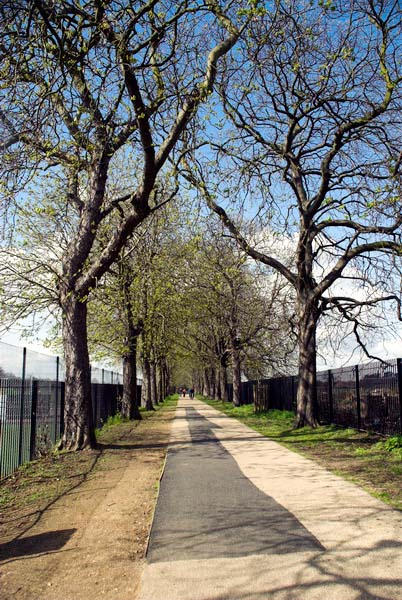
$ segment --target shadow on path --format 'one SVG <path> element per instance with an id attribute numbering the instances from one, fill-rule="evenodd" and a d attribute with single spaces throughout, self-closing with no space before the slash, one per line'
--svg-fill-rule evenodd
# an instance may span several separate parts
<path id="1" fill-rule="evenodd" d="M 214 429 L 221 429 L 220 425 L 214 425 L 193 408 L 186 408 L 185 412 L 191 435 L 192 443 L 185 447 L 174 447 L 169 450 L 153 524 L 147 556 L 149 562 L 211 558 L 226 558 L 257 554 L 285 554 L 290 552 L 321 551 L 325 550 L 318 540 L 286 509 L 256 487 L 242 472 L 235 461 L 214 435 Z"/>

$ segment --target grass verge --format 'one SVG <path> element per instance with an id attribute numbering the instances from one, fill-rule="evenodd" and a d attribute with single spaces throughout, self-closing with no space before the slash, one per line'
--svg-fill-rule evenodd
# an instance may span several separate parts
<path id="1" fill-rule="evenodd" d="M 402 440 L 399 436 L 385 440 L 374 433 L 342 428 L 334 425 L 321 426 L 315 429 L 309 428 L 293 429 L 294 414 L 286 411 L 272 410 L 255 414 L 252 404 L 236 407 L 229 403 L 224 403 L 197 396 L 201 400 L 231 417 L 235 418 L 265 436 L 304 456 L 314 460 L 329 470 L 361 486 L 371 494 L 397 509 L 402 510 Z"/>

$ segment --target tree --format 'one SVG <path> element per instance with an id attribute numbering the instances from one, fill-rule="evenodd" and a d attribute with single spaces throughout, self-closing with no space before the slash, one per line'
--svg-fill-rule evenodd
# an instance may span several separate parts
<path id="1" fill-rule="evenodd" d="M 109 359 L 113 357 L 121 360 L 123 371 L 123 394 L 121 404 L 121 414 L 128 419 L 142 420 L 141 414 L 139 410 L 140 400 L 137 393 L 137 350 L 138 340 L 143 328 L 143 323 L 140 316 L 137 295 L 139 274 L 132 258 L 133 246 L 132 241 L 122 253 L 119 259 L 102 279 L 92 294 L 89 305 L 88 320 L 89 347 L 92 355 L 99 359 Z"/>
<path id="2" fill-rule="evenodd" d="M 402 219 L 400 194 L 401 76 L 400 52 L 401 6 L 396 2 L 334 3 L 315 4 L 281 0 L 276 3 L 276 18 L 262 14 L 252 22 L 240 58 L 228 65 L 220 84 L 222 104 L 227 120 L 219 132 L 225 141 L 215 145 L 216 157 L 207 156 L 203 167 L 201 152 L 189 170 L 184 164 L 185 174 L 203 195 L 247 254 L 278 273 L 294 287 L 297 305 L 299 352 L 299 382 L 297 396 L 297 426 L 317 424 L 314 399 L 316 378 L 316 332 L 319 321 L 326 311 L 336 311 L 354 323 L 357 334 L 359 309 L 392 300 L 400 311 L 401 299 L 397 289 L 388 289 L 393 262 L 400 260 Z M 225 205 L 226 197 L 234 203 L 236 196 L 247 208 L 249 218 L 254 199 L 259 202 L 254 217 L 262 232 L 271 231 L 274 242 L 267 251 L 243 233 Z M 288 265 L 278 257 L 281 237 L 285 234 L 294 240 L 294 264 Z M 339 283 L 352 280 L 360 287 L 360 293 L 340 291 Z M 197 139 L 186 158 L 194 155 L 201 142 Z"/>
<path id="3" fill-rule="evenodd" d="M 183 233 L 180 223 L 181 217 L 181 202 L 177 201 L 157 213 L 145 224 L 141 233 L 141 247 L 138 251 L 137 259 L 141 267 L 141 303 L 140 312 L 144 325 L 141 336 L 140 352 L 143 366 L 143 404 L 150 409 L 156 404 L 163 400 L 170 385 L 170 365 L 176 341 L 178 324 L 181 318 L 181 306 L 177 299 L 177 290 L 180 284 L 181 266 L 185 257 L 181 237 Z"/>
<path id="4" fill-rule="evenodd" d="M 169 206 L 165 206 L 142 223 L 136 230 L 131 241 L 125 248 L 119 260 L 102 280 L 92 294 L 94 298 L 89 305 L 89 336 L 92 350 L 96 349 L 98 358 L 111 352 L 123 359 L 123 378 L 125 382 L 122 411 L 129 417 L 130 409 L 140 401 L 135 396 L 136 363 L 137 357 L 141 358 L 143 377 L 143 405 L 149 410 L 165 398 L 169 384 L 169 364 L 171 349 L 175 342 L 173 331 L 180 316 L 175 294 L 179 276 L 177 264 L 184 260 L 178 209 L 178 202 L 173 201 Z"/>
<path id="5" fill-rule="evenodd" d="M 23 330 L 26 335 L 35 335 L 48 326 L 56 327 L 61 324 L 58 296 L 58 287 L 61 276 L 61 263 L 63 254 L 67 249 L 71 230 L 74 226 L 74 216 L 71 211 L 66 211 L 64 203 L 59 203 L 58 199 L 61 192 L 60 182 L 47 180 L 47 190 L 32 190 L 33 205 L 20 205 L 16 208 L 12 243 L 0 245 L 0 315 L 1 327 L 4 331 L 16 322 L 23 323 Z"/>
<path id="6" fill-rule="evenodd" d="M 55 172 L 64 180 L 63 202 L 76 211 L 76 222 L 61 262 L 61 275 L 58 284 L 58 301 L 62 310 L 66 392 L 65 428 L 59 448 L 73 450 L 95 445 L 91 410 L 89 360 L 87 344 L 87 303 L 92 290 L 118 257 L 122 248 L 137 226 L 154 210 L 170 199 L 171 191 L 161 188 L 159 178 L 172 151 L 179 143 L 183 132 L 199 108 L 212 92 L 220 59 L 235 45 L 251 15 L 240 16 L 240 25 L 235 25 L 236 5 L 230 2 L 227 12 L 214 0 L 200 7 L 184 1 L 174 3 L 153 1 L 134 8 L 130 2 L 100 2 L 93 0 L 84 4 L 73 1 L 54 3 L 44 0 L 19 1 L 1 3 L 0 16 L 3 33 L 0 49 L 2 64 L 0 76 L 6 100 L 0 113 L 2 162 L 2 175 L 8 204 L 22 192 L 28 181 L 45 177 L 47 173 Z M 121 194 L 113 195 L 108 186 L 109 173 L 117 156 L 124 156 L 137 180 Z M 99 230 L 116 213 L 120 215 L 103 248 L 96 244 Z M 153 196 L 155 209 L 149 205 Z M 204 32 L 208 24 L 208 39 Z"/>
<path id="7" fill-rule="evenodd" d="M 222 236 L 221 227 L 208 222 L 208 231 L 200 230 L 192 241 L 192 249 L 186 251 L 187 274 L 186 281 L 190 294 L 184 290 L 183 296 L 187 296 L 187 302 L 190 307 L 185 324 L 187 338 L 193 342 L 194 372 L 201 371 L 202 388 L 204 394 L 223 400 L 227 399 L 228 370 L 230 366 L 233 385 L 233 403 L 238 406 L 241 401 L 241 375 L 247 363 L 248 369 L 263 373 L 267 368 L 267 356 L 272 366 L 278 364 L 283 356 L 292 352 L 292 346 L 288 323 L 289 314 L 285 319 L 279 317 L 279 313 L 286 305 L 283 301 L 284 285 L 276 278 L 269 280 L 252 268 L 246 254 L 227 236 Z M 272 352 L 274 342 L 284 330 L 288 332 L 287 336 L 283 335 L 281 339 L 287 338 L 280 349 L 276 348 L 276 356 Z"/>

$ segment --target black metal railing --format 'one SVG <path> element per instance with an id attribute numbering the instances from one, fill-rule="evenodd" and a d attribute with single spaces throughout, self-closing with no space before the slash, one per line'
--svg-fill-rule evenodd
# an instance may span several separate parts
<path id="1" fill-rule="evenodd" d="M 10 475 L 21 465 L 48 452 L 61 436 L 64 429 L 64 389 L 63 362 L 59 358 L 16 347 L 8 344 L 0 343 L 0 478 Z M 91 368 L 91 392 L 94 421 L 96 428 L 101 427 L 108 417 L 116 414 L 120 407 L 119 402 L 122 396 L 121 374 L 107 369 Z"/>
<path id="2" fill-rule="evenodd" d="M 347 427 L 370 430 L 389 435 L 402 435 L 402 359 L 398 358 L 384 362 L 374 361 L 364 364 L 317 372 L 316 398 L 319 421 L 323 424 L 332 423 Z M 290 376 L 243 382 L 241 388 L 241 404 L 254 403 L 257 411 L 273 409 L 296 411 L 296 397 L 298 377 Z M 232 385 L 228 384 L 228 398 L 232 400 Z"/>

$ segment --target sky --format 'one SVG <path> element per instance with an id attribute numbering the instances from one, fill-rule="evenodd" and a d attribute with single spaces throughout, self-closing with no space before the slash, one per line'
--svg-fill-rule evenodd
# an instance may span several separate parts
<path id="1" fill-rule="evenodd" d="M 54 379 L 56 371 L 56 360 L 57 352 L 43 345 L 46 335 L 46 331 L 42 331 L 42 338 L 39 332 L 39 338 L 31 341 L 21 337 L 21 327 L 17 325 L 11 328 L 7 333 L 0 335 L 0 366 L 7 372 L 20 376 L 22 365 L 22 351 L 23 347 L 27 348 L 27 377 L 34 376 L 40 378 L 47 378 Z M 93 368 L 111 370 L 121 373 L 122 369 L 118 366 L 111 366 L 92 361 L 91 363 Z M 63 370 L 62 363 L 59 371 Z M 59 380 L 63 375 L 60 373 Z"/>
<path id="2" fill-rule="evenodd" d="M 55 357 L 57 353 L 43 346 L 46 331 L 41 339 L 34 341 L 29 341 L 20 337 L 21 327 L 15 326 L 7 333 L 0 336 L 0 364 L 7 371 L 14 372 L 19 371 L 22 365 L 22 347 L 26 347 L 28 351 L 29 374 L 35 368 L 43 377 L 50 377 L 55 368 L 55 363 L 51 357 Z M 317 359 L 317 367 L 319 371 L 350 365 L 359 364 L 370 360 L 362 351 L 356 348 L 356 342 L 353 335 L 348 335 L 339 348 L 333 350 L 328 343 L 323 342 L 323 335 L 318 331 L 319 353 Z M 373 336 L 372 341 L 368 343 L 368 349 L 370 353 L 383 359 L 402 358 L 402 324 L 395 323 L 396 332 L 399 332 L 399 337 L 387 334 L 384 340 L 377 339 Z M 101 368 L 105 366 L 98 363 L 93 363 L 96 367 Z"/>

